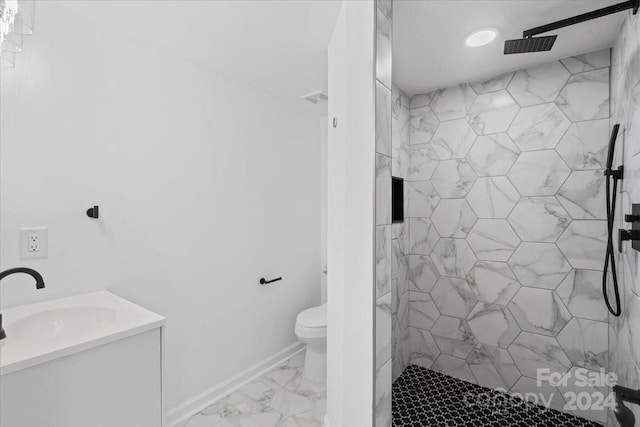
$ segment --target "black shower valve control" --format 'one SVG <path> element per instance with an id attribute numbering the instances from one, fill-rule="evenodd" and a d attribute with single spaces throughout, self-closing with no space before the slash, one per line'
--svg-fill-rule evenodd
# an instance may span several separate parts
<path id="1" fill-rule="evenodd" d="M 633 223 L 637 222 L 640 223 L 640 215 L 628 214 L 627 213 L 624 217 L 624 221 L 629 223 Z"/>
<path id="2" fill-rule="evenodd" d="M 611 176 L 615 179 L 616 179 L 620 180 L 624 178 L 624 167 L 625 166 L 621 165 L 616 169 L 608 168 L 604 170 L 603 174 L 606 176 Z"/>
<path id="3" fill-rule="evenodd" d="M 619 252 L 622 252 L 622 243 L 625 241 L 632 241 L 633 248 L 635 249 L 635 243 L 640 241 L 640 230 L 631 230 L 619 229 L 619 233 L 618 246 Z"/>

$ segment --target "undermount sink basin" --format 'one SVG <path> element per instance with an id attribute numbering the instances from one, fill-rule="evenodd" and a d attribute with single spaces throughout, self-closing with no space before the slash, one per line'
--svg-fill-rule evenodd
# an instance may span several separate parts
<path id="1" fill-rule="evenodd" d="M 94 306 L 78 306 L 48 310 L 32 314 L 18 320 L 11 325 L 10 336 L 22 341 L 60 339 L 72 336 L 77 337 L 86 336 L 106 327 L 114 321 L 116 317 L 115 311 L 109 308 Z"/>
<path id="2" fill-rule="evenodd" d="M 163 326 L 165 321 L 163 317 L 107 291 L 101 291 L 10 308 L 2 310 L 2 322 L 7 336 L 0 341 L 0 375 L 4 375 L 116 341 Z"/>

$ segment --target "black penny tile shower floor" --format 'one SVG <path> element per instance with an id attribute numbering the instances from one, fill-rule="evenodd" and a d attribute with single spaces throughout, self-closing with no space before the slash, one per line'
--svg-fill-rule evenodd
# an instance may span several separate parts
<path id="1" fill-rule="evenodd" d="M 393 384 L 392 412 L 393 416 L 393 427 L 467 427 L 490 426 L 503 427 L 512 426 L 523 427 L 552 426 L 601 427 L 601 425 L 581 418 L 518 400 L 510 400 L 508 395 L 443 374 L 420 367 L 411 364 Z"/>

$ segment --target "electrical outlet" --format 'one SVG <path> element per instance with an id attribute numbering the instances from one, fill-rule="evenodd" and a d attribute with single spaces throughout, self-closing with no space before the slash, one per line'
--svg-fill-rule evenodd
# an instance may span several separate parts
<path id="1" fill-rule="evenodd" d="M 38 233 L 33 231 L 28 234 L 28 252 L 33 253 L 35 253 L 40 252 L 40 237 Z"/>
<path id="2" fill-rule="evenodd" d="M 39 259 L 43 259 L 48 257 L 48 229 L 45 227 L 33 227 L 29 228 L 19 228 L 20 240 L 20 260 Z"/>

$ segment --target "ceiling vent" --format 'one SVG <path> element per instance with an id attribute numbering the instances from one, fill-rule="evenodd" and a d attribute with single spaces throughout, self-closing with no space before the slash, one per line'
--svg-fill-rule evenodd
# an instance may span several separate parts
<path id="1" fill-rule="evenodd" d="M 327 94 L 321 91 L 317 91 L 319 92 L 314 92 L 301 97 L 300 98 L 300 99 L 305 100 L 316 105 L 321 104 L 327 102 L 328 98 Z"/>

